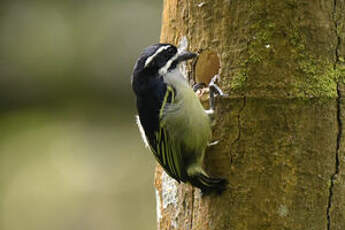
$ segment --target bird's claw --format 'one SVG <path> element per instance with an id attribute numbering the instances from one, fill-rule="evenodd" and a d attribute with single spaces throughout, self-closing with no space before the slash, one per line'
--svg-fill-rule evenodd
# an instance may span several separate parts
<path id="1" fill-rule="evenodd" d="M 215 108 L 215 98 L 216 96 L 227 97 L 228 95 L 229 94 L 225 94 L 216 83 L 220 78 L 221 77 L 217 74 L 211 79 L 208 85 L 208 86 L 204 83 L 197 83 L 192 86 L 193 90 L 200 99 L 202 98 L 202 97 L 205 93 L 209 93 L 209 105 L 210 109 L 205 111 L 210 116 L 212 116 L 214 114 Z"/>
<path id="2" fill-rule="evenodd" d="M 215 99 L 216 95 L 218 95 L 222 97 L 227 97 L 228 95 L 223 92 L 216 83 L 216 81 L 220 79 L 219 75 L 217 73 L 211 80 L 208 86 L 210 95 L 209 98 L 209 100 L 210 110 L 214 111 L 215 109 Z"/>
<path id="3" fill-rule="evenodd" d="M 207 85 L 206 84 L 202 82 L 203 83 L 197 83 L 192 86 L 193 90 L 195 93 L 199 90 L 203 90 L 202 89 L 207 87 Z"/>
<path id="4" fill-rule="evenodd" d="M 208 147 L 217 145 L 220 141 L 221 140 L 218 140 L 214 141 L 210 143 L 208 143 Z"/>

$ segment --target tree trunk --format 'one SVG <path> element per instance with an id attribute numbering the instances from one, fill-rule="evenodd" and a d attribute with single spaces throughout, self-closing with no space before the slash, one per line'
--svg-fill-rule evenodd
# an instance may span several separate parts
<path id="1" fill-rule="evenodd" d="M 342 96 L 345 92 L 343 81 L 345 74 L 344 60 L 345 52 L 345 0 L 215 0 L 211 1 L 191 0 L 187 1 L 165 0 L 164 5 L 161 41 L 177 44 L 184 35 L 189 42 L 189 51 L 202 51 L 198 63 L 203 55 L 208 53 L 202 68 L 196 64 L 196 75 L 208 75 L 207 69 L 216 68 L 219 58 L 221 79 L 219 85 L 231 97 L 216 100 L 216 124 L 213 131 L 213 139 L 221 141 L 207 150 L 205 168 L 211 175 L 226 177 L 229 181 L 228 189 L 221 196 L 213 195 L 201 197 L 199 190 L 187 184 L 178 184 L 157 167 L 155 178 L 155 184 L 157 195 L 157 213 L 158 229 L 164 230 L 171 229 L 215 230 L 232 229 L 237 230 L 270 229 L 345 229 L 345 155 L 344 128 L 345 104 Z M 195 76 L 197 81 L 204 81 L 209 78 Z"/>

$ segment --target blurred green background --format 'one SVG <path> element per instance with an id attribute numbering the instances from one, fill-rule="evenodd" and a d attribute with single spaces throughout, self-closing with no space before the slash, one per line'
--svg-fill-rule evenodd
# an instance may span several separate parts
<path id="1" fill-rule="evenodd" d="M 67 229 L 98 230 L 155 229 L 155 207 L 153 181 L 155 163 L 151 153 L 145 149 L 135 123 L 135 100 L 130 87 L 130 77 L 133 66 L 143 48 L 159 40 L 162 2 L 153 0 L 90 0 L 56 1 L 11 0 L 0 2 L 0 230 L 43 230 Z"/>

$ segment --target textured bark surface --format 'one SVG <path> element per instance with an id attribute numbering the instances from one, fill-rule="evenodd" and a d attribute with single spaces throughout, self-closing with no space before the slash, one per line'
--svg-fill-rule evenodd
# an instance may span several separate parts
<path id="1" fill-rule="evenodd" d="M 164 5 L 161 41 L 176 44 L 185 35 L 189 42 L 189 49 L 193 51 L 213 51 L 217 53 L 220 63 L 220 85 L 231 97 L 217 100 L 216 123 L 213 134 L 213 140 L 220 140 L 219 144 L 208 148 L 205 167 L 211 174 L 228 178 L 230 187 L 220 196 L 201 197 L 199 190 L 185 184 L 178 184 L 171 179 L 157 166 L 155 181 L 157 195 L 157 207 L 158 229 L 192 229 L 196 230 L 213 229 L 236 229 L 240 230 L 267 229 L 345 229 L 345 146 L 344 137 L 345 101 L 341 95 L 345 95 L 344 79 L 345 75 L 344 59 L 345 53 L 345 0 L 280 0 L 229 0 L 197 1 L 165 0 Z"/>

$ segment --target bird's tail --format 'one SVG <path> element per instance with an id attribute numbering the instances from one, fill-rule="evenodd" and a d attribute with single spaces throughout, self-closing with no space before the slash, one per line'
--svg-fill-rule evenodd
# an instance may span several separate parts
<path id="1" fill-rule="evenodd" d="M 203 194 L 208 194 L 214 192 L 219 193 L 219 194 L 223 192 L 225 190 L 228 183 L 226 179 L 222 178 L 212 177 L 209 176 L 202 170 L 199 171 L 190 176 L 189 182 L 194 186 L 200 188 Z"/>

